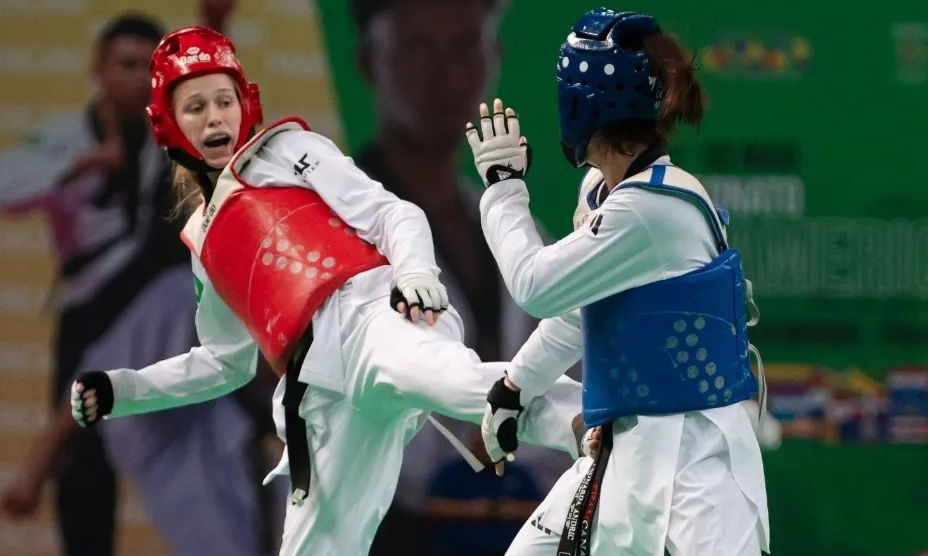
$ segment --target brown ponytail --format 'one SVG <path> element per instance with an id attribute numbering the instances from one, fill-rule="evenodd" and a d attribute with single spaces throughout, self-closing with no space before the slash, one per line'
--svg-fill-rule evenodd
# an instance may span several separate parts
<path id="1" fill-rule="evenodd" d="M 631 37 L 623 42 L 622 47 L 637 50 L 644 50 L 650 62 L 652 71 L 659 80 L 664 90 L 659 113 L 655 119 L 634 119 L 622 120 L 606 124 L 593 137 L 599 136 L 614 149 L 626 154 L 628 143 L 643 143 L 650 146 L 664 141 L 673 131 L 678 121 L 698 127 L 702 119 L 706 104 L 706 98 L 702 88 L 696 78 L 692 59 L 672 35 L 659 32 L 646 37 Z"/>
<path id="2" fill-rule="evenodd" d="M 706 98 L 702 88 L 696 78 L 692 55 L 687 54 L 675 38 L 671 35 L 662 32 L 643 38 L 643 46 L 653 69 L 664 88 L 664 94 L 656 123 L 657 132 L 663 136 L 670 134 L 678 122 L 687 123 L 697 128 L 702 119 L 706 103 Z"/>

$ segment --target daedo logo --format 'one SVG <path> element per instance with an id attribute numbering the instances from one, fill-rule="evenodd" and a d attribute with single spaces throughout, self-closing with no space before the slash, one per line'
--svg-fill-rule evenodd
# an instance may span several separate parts
<path id="1" fill-rule="evenodd" d="M 207 230 L 218 208 L 216 204 L 212 203 L 211 202 L 207 210 L 200 229 L 204 232 Z"/>
<path id="2" fill-rule="evenodd" d="M 178 56 L 178 60 L 183 64 L 190 65 L 201 62 L 207 62 L 211 61 L 211 56 L 209 53 L 201 52 L 198 47 L 193 46 L 187 49 L 186 54 Z"/>

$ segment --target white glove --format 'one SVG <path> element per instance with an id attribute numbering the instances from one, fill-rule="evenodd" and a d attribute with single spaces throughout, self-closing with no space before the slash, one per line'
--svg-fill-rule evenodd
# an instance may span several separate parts
<path id="1" fill-rule="evenodd" d="M 491 119 L 486 103 L 480 104 L 481 132 L 469 121 L 466 128 L 466 136 L 474 155 L 477 170 L 486 187 L 503 180 L 514 178 L 523 179 L 530 163 L 530 151 L 525 138 L 520 135 L 519 121 L 512 108 L 503 109 L 503 102 L 497 98 L 494 102 L 494 113 Z"/>
<path id="2" fill-rule="evenodd" d="M 408 317 L 413 322 L 417 322 L 421 312 L 425 311 L 425 318 L 429 324 L 434 324 L 439 314 L 448 308 L 449 302 L 447 291 L 445 287 L 436 276 L 426 272 L 410 272 L 399 275 L 394 279 L 391 289 L 390 304 L 392 308 Z"/>

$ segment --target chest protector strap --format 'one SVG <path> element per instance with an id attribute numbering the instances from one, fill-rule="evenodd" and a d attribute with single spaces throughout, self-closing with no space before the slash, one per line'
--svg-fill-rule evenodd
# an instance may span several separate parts
<path id="1" fill-rule="evenodd" d="M 681 171 L 674 169 L 674 175 L 680 174 L 677 186 L 663 184 L 668 167 L 655 165 L 638 176 L 650 174 L 650 180 L 630 180 L 617 187 L 638 187 L 684 199 L 696 205 L 705 216 L 720 254 L 706 266 L 681 276 L 649 284 L 607 297 L 582 309 L 584 342 L 583 395 L 584 419 L 587 427 L 609 423 L 622 416 L 678 413 L 728 405 L 752 397 L 758 386 L 750 366 L 746 309 L 747 289 L 738 252 L 729 248 L 721 220 L 699 183 Z"/>
<path id="2" fill-rule="evenodd" d="M 246 327 L 275 371 L 282 375 L 310 324 L 314 313 L 331 294 L 353 276 L 389 262 L 370 244 L 365 242 L 331 210 L 317 193 L 304 187 L 266 185 L 255 187 L 243 181 L 239 173 L 255 154 L 277 133 L 295 129 L 309 129 L 300 120 L 285 120 L 270 127 L 254 137 L 233 159 L 220 176 L 210 202 L 190 218 L 182 234 L 183 239 L 202 263 L 208 278 L 219 295 Z"/>

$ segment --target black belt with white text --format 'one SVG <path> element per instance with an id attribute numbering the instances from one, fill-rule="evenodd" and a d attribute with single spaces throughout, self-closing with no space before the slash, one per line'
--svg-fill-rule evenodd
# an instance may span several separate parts
<path id="1" fill-rule="evenodd" d="M 592 464 L 583 479 L 570 505 L 558 547 L 557 556 L 586 556 L 590 554 L 592 539 L 592 528 L 601 493 L 604 474 L 613 446 L 613 430 L 612 423 L 602 426 L 602 436 L 601 445 Z"/>

